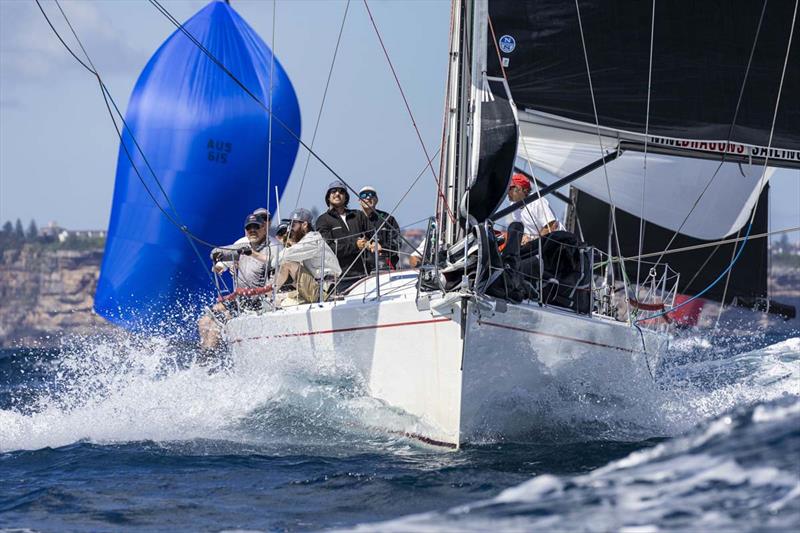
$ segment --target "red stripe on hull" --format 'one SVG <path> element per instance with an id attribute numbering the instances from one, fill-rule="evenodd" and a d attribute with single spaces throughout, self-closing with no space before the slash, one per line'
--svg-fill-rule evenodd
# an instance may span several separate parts
<path id="1" fill-rule="evenodd" d="M 598 347 L 608 348 L 633 353 L 644 353 L 644 352 L 637 350 L 595 342 L 556 334 L 548 333 L 512 326 L 491 322 L 479 320 L 478 323 L 482 325 L 487 325 L 496 327 L 506 329 L 528 333 L 564 340 L 567 340 Z"/>
<path id="2" fill-rule="evenodd" d="M 331 334 L 355 331 L 408 326 L 446 322 L 452 320 L 448 318 L 442 318 L 440 319 L 414 321 L 384 324 L 380 324 L 365 326 L 358 326 L 354 327 L 293 333 L 282 334 L 267 336 L 250 337 L 231 341 L 235 343 L 250 340 L 254 340 L 275 338 L 298 337 L 327 334 Z"/>

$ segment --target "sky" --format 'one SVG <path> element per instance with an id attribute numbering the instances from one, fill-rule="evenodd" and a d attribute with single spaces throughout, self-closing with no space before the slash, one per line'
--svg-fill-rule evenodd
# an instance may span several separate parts
<path id="1" fill-rule="evenodd" d="M 20 217 L 25 225 L 34 218 L 40 226 L 52 220 L 70 229 L 105 229 L 109 218 L 119 143 L 94 79 L 71 58 L 49 29 L 35 3 L 27 0 L 0 0 L 0 223 Z M 314 149 L 355 188 L 370 184 L 379 188 L 383 209 L 391 210 L 426 164 L 425 156 L 361 0 L 352 0 Z M 370 0 L 372 10 L 429 153 L 434 154 L 440 145 L 446 73 L 450 4 L 448 0 Z M 273 37 L 273 2 L 266 0 L 231 0 L 231 4 L 265 40 L 289 74 L 301 105 L 303 140 L 310 144 L 346 0 L 276 0 Z M 138 76 L 155 50 L 176 28 L 146 0 L 65 0 L 61 3 L 118 104 L 124 109 Z M 771 229 L 800 226 L 800 170 L 779 170 L 772 179 Z M 415 223 L 432 214 L 435 201 L 434 180 L 429 173 L 421 178 L 410 196 L 397 209 L 400 225 Z M 323 194 L 332 177 L 312 158 L 300 202 L 307 207 L 323 205 Z M 301 149 L 281 205 L 288 213 L 295 205 L 307 154 Z M 173 0 L 162 2 L 178 20 L 186 20 L 208 3 L 204 0 Z M 41 0 L 45 9 L 68 35 L 54 1 Z M 800 243 L 800 234 L 794 232 L 790 239 Z"/>

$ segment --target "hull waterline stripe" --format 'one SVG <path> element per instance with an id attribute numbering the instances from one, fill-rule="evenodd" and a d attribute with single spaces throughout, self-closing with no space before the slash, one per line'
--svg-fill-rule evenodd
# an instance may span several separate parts
<path id="1" fill-rule="evenodd" d="M 245 341 L 274 338 L 297 337 L 309 336 L 327 334 L 332 334 L 355 331 L 407 326 L 429 324 L 452 321 L 450 318 L 441 318 L 439 319 L 425 320 L 372 325 L 366 326 L 359 326 L 344 328 L 303 332 L 296 333 L 280 334 L 268 336 L 248 337 L 231 341 L 234 343 Z"/>
<path id="2" fill-rule="evenodd" d="M 631 353 L 641 354 L 646 353 L 641 351 L 592 341 L 585 340 L 567 336 L 544 332 L 513 326 L 506 325 L 487 321 L 479 320 L 477 324 L 486 325 L 528 333 L 564 340 L 572 341 L 593 346 L 608 348 Z"/>
<path id="3" fill-rule="evenodd" d="M 394 435 L 417 440 L 425 444 L 433 446 L 446 448 L 455 450 L 459 447 L 455 443 L 442 441 L 437 440 L 420 434 L 402 431 L 389 430 L 388 433 Z"/>

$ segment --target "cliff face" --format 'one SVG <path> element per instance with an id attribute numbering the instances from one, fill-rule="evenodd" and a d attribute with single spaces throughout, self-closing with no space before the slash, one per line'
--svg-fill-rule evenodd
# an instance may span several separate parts
<path id="1" fill-rule="evenodd" d="M 58 337 L 66 333 L 77 334 L 94 332 L 113 327 L 92 311 L 93 299 L 102 257 L 102 250 L 75 251 L 71 250 L 49 250 L 27 245 L 19 249 L 5 249 L 0 256 L 0 346 L 25 345 L 54 345 L 58 343 Z"/>

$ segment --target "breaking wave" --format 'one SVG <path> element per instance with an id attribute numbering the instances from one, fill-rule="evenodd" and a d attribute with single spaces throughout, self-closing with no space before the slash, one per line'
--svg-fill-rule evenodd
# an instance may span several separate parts
<path id="1" fill-rule="evenodd" d="M 453 508 L 447 511 L 421 514 L 381 523 L 360 526 L 357 530 L 404 531 L 483 531 L 487 530 L 518 531 L 656 531 L 666 528 L 689 530 L 710 530 L 793 529 L 800 521 L 800 464 L 797 459 L 800 448 L 800 400 L 794 397 L 739 408 L 705 423 L 687 435 L 670 440 L 650 449 L 639 451 L 585 475 L 573 476 L 540 475 L 527 482 L 504 491 L 494 498 Z"/>

